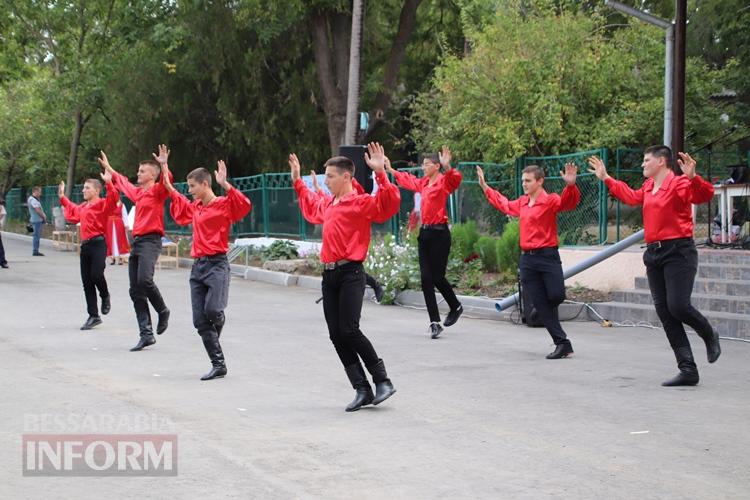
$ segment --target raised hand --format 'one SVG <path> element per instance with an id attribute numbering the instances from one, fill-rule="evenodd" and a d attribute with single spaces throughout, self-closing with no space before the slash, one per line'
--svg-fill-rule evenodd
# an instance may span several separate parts
<path id="1" fill-rule="evenodd" d="M 576 164 L 572 163 L 566 163 L 563 171 L 560 172 L 561 178 L 565 181 L 567 185 L 574 185 L 576 181 L 577 174 L 578 168 Z"/>
<path id="2" fill-rule="evenodd" d="M 488 183 L 487 185 L 484 175 L 483 170 L 478 164 L 476 167 L 476 171 L 479 184 L 482 190 L 485 191 L 489 188 Z"/>
<path id="3" fill-rule="evenodd" d="M 444 171 L 451 169 L 451 161 L 452 155 L 449 147 L 444 145 L 441 150 L 438 154 L 440 163 Z"/>
<path id="4" fill-rule="evenodd" d="M 377 173 L 385 171 L 385 155 L 384 148 L 378 142 L 372 142 L 367 145 L 367 152 L 365 156 L 365 160 L 369 168 L 370 168 Z"/>
<path id="5" fill-rule="evenodd" d="M 62 198 L 64 196 L 65 188 L 65 182 L 63 181 L 61 181 L 58 187 L 58 194 L 59 198 Z"/>
<path id="6" fill-rule="evenodd" d="M 158 146 L 158 155 L 153 153 L 151 154 L 157 162 L 161 165 L 168 163 L 168 159 L 170 152 L 166 145 L 162 144 Z"/>
<path id="7" fill-rule="evenodd" d="M 593 156 L 588 158 L 588 162 L 590 167 L 587 171 L 596 175 L 596 177 L 603 181 L 604 181 L 610 177 L 607 172 L 606 167 L 601 159 L 595 156 Z"/>
<path id="8" fill-rule="evenodd" d="M 216 180 L 219 185 L 226 190 L 231 189 L 231 187 L 227 181 L 227 170 L 225 162 L 222 160 L 217 161 L 217 170 L 214 172 Z"/>
<path id="9" fill-rule="evenodd" d="M 688 153 L 678 152 L 678 157 L 677 162 L 680 167 L 682 171 L 689 179 L 693 179 L 696 174 L 696 169 L 697 163 Z"/>
<path id="10" fill-rule="evenodd" d="M 316 175 L 314 170 L 311 170 L 310 173 L 312 184 L 314 189 L 317 193 L 321 193 L 323 191 L 321 187 L 319 186 Z"/>
<path id="11" fill-rule="evenodd" d="M 390 159 L 386 156 L 385 159 L 385 169 L 388 173 L 393 174 L 395 174 L 396 170 L 392 167 Z"/>
<path id="12" fill-rule="evenodd" d="M 299 160 L 296 154 L 292 153 L 288 156 L 288 161 L 290 168 L 291 177 L 293 182 L 301 178 L 300 172 L 301 168 Z"/>
<path id="13" fill-rule="evenodd" d="M 100 155 L 97 159 L 100 165 L 105 171 L 111 173 L 109 174 L 113 174 L 115 171 L 111 166 L 106 155 L 103 151 L 100 151 Z"/>
<path id="14" fill-rule="evenodd" d="M 105 172 L 101 173 L 100 174 L 101 177 L 105 184 L 111 183 L 112 181 L 112 172 L 105 170 Z"/>
<path id="15" fill-rule="evenodd" d="M 174 191 L 175 189 L 171 182 L 170 177 L 170 173 L 169 168 L 167 163 L 161 163 L 161 181 L 165 188 L 170 192 Z"/>

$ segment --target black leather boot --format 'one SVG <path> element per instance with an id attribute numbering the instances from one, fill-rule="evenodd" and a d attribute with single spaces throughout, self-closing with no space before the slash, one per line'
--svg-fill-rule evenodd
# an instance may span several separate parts
<path id="1" fill-rule="evenodd" d="M 396 391 L 387 375 L 383 360 L 381 358 L 375 365 L 366 367 L 372 376 L 373 382 L 375 386 L 375 395 L 372 404 L 377 405 L 392 396 Z"/>
<path id="2" fill-rule="evenodd" d="M 110 311 L 111 309 L 111 305 L 110 296 L 105 296 L 107 297 L 102 297 L 101 311 L 103 315 L 107 315 Z"/>
<path id="3" fill-rule="evenodd" d="M 223 353 L 219 341 L 218 335 L 214 331 L 209 333 L 201 334 L 204 346 L 212 363 L 212 369 L 206 374 L 201 377 L 201 381 L 211 380 L 215 378 L 222 378 L 227 374 L 227 370 Z"/>
<path id="4" fill-rule="evenodd" d="M 705 343 L 707 352 L 707 359 L 709 363 L 713 363 L 717 361 L 721 354 L 721 349 L 719 341 L 719 334 L 715 331 L 712 330 L 711 333 L 705 336 L 701 335 Z"/>
<path id="5" fill-rule="evenodd" d="M 98 316 L 90 316 L 86 321 L 81 327 L 80 329 L 83 330 L 89 330 L 96 326 L 101 324 L 102 322 L 100 317 Z"/>
<path id="6" fill-rule="evenodd" d="M 354 400 L 346 407 L 346 412 L 351 412 L 359 410 L 363 406 L 372 404 L 374 397 L 370 384 L 367 380 L 363 369 L 361 365 L 358 363 L 346 367 L 345 371 L 356 393 Z"/>
<path id="7" fill-rule="evenodd" d="M 443 331 L 443 329 L 439 322 L 432 322 L 429 327 L 429 329 L 430 335 L 432 339 L 437 339 Z"/>
<path id="8" fill-rule="evenodd" d="M 147 304 L 140 303 L 134 306 L 140 335 L 143 336 L 153 336 L 152 324 L 151 319 L 150 311 Z"/>
<path id="9" fill-rule="evenodd" d="M 153 335 L 148 335 L 146 336 L 141 336 L 138 342 L 135 346 L 130 349 L 131 352 L 135 352 L 140 351 L 144 348 L 156 343 Z"/>
<path id="10" fill-rule="evenodd" d="M 443 323 L 443 327 L 449 327 L 456 323 L 459 318 L 463 312 L 463 308 L 461 304 L 455 309 L 451 309 L 445 319 Z"/>
<path id="11" fill-rule="evenodd" d="M 166 331 L 168 327 L 168 323 L 170 315 L 170 311 L 166 306 L 163 310 L 158 313 L 158 321 L 156 334 L 160 335 Z"/>
<path id="12" fill-rule="evenodd" d="M 556 345 L 556 347 L 554 351 L 546 356 L 546 359 L 559 359 L 567 357 L 574 353 L 571 342 L 564 342 L 566 343 Z"/>
<path id="13" fill-rule="evenodd" d="M 699 375 L 690 346 L 673 348 L 676 358 L 678 367 L 680 371 L 678 375 L 662 383 L 662 386 L 693 386 L 699 383 Z"/>

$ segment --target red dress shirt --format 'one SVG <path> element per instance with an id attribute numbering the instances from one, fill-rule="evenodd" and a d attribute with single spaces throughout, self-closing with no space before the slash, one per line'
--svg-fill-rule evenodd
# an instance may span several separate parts
<path id="1" fill-rule="evenodd" d="M 113 176 L 113 181 L 116 188 L 120 191 L 136 205 L 136 213 L 132 233 L 134 237 L 154 233 L 164 236 L 164 203 L 169 194 L 165 187 L 158 181 L 150 189 L 145 189 L 135 186 L 122 174 L 116 173 Z"/>
<path id="2" fill-rule="evenodd" d="M 530 196 L 523 195 L 514 201 L 510 201 L 496 190 L 489 188 L 485 191 L 485 196 L 494 207 L 508 215 L 520 218 L 520 248 L 525 251 L 542 248 L 558 246 L 557 221 L 557 214 L 561 211 L 569 211 L 574 209 L 580 201 L 581 196 L 579 188 L 575 185 L 566 185 L 561 196 L 555 193 L 550 194 L 543 190 L 537 197 L 533 206 L 529 206 Z"/>
<path id="3" fill-rule="evenodd" d="M 112 183 L 107 183 L 107 194 L 106 198 L 100 198 L 96 201 L 92 203 L 88 202 L 84 202 L 79 205 L 72 202 L 65 196 L 60 197 L 60 201 L 64 211 L 64 215 L 67 220 L 73 223 L 80 223 L 81 239 L 88 240 L 98 236 L 103 236 L 105 232 L 105 227 L 110 213 L 117 204 L 119 198 L 119 194 Z"/>
<path id="4" fill-rule="evenodd" d="M 328 263 L 337 262 L 341 260 L 364 261 L 367 255 L 371 236 L 371 223 L 384 223 L 400 209 L 400 193 L 397 187 L 389 182 L 385 172 L 376 174 L 376 181 L 379 187 L 376 195 L 352 193 L 340 199 L 338 204 L 334 204 L 334 198 L 330 196 L 320 196 L 310 191 L 301 179 L 294 181 L 294 187 L 299 199 L 299 203 L 302 214 L 307 221 L 314 224 L 323 224 L 323 241 L 320 258 L 321 262 Z"/>
<path id="5" fill-rule="evenodd" d="M 448 222 L 448 216 L 446 210 L 446 202 L 449 195 L 458 188 L 462 180 L 462 176 L 460 172 L 453 167 L 444 174 L 440 174 L 431 185 L 427 177 L 418 178 L 413 175 L 406 172 L 396 171 L 394 175 L 399 186 L 411 191 L 419 192 L 421 195 L 421 215 L 423 224 L 444 224 Z"/>
<path id="6" fill-rule="evenodd" d="M 670 171 L 657 192 L 653 195 L 654 180 L 649 178 L 645 181 L 640 189 L 634 190 L 624 182 L 609 177 L 605 182 L 610 194 L 624 203 L 632 206 L 643 205 L 643 221 L 645 232 L 645 239 L 647 243 L 687 237 L 693 237 L 693 221 L 691 204 L 698 204 L 710 201 L 714 193 L 713 185 L 697 175 L 691 180 L 684 175 L 676 176 L 674 172 Z"/>
<path id="7" fill-rule="evenodd" d="M 193 225 L 193 240 L 190 254 L 194 258 L 223 254 L 228 251 L 229 232 L 231 224 L 244 218 L 252 209 L 252 205 L 249 199 L 236 188 L 232 188 L 225 196 L 219 196 L 206 206 L 199 200 L 190 201 L 183 195 L 175 190 L 170 193 L 171 202 L 170 211 L 172 217 L 178 225 Z"/>

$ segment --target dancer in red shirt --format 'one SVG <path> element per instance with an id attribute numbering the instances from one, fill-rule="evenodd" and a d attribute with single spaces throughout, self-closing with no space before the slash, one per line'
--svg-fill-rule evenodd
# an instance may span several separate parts
<path id="1" fill-rule="evenodd" d="M 367 164 L 376 174 L 378 190 L 375 196 L 357 194 L 352 184 L 355 165 L 348 157 L 332 157 L 326 163 L 326 184 L 333 196 L 329 198 L 319 196 L 307 188 L 300 175 L 300 163 L 295 153 L 289 156 L 291 175 L 302 214 L 309 223 L 323 224 L 323 241 L 320 258 L 324 266 L 322 286 L 324 312 L 331 340 L 356 394 L 354 400 L 346 407 L 346 411 L 355 411 L 366 405 L 380 403 L 396 392 L 387 374 L 383 360 L 379 358 L 371 343 L 359 328 L 365 281 L 363 262 L 367 255 L 371 234 L 371 224 L 385 222 L 399 210 L 400 196 L 398 188 L 390 183 L 385 172 L 385 156 L 382 146 L 372 142 L 368 147 Z M 360 362 L 360 357 L 372 376 L 376 389 L 374 395 Z"/>
<path id="2" fill-rule="evenodd" d="M 89 330 L 102 323 L 96 297 L 97 288 L 102 301 L 101 308 L 102 315 L 110 313 L 111 305 L 110 295 L 104 273 L 106 262 L 106 244 L 104 235 L 105 227 L 108 215 L 119 200 L 119 194 L 111 182 L 112 178 L 110 173 L 103 173 L 102 178 L 106 182 L 107 190 L 106 198 L 100 198 L 102 183 L 96 179 L 86 179 L 82 190 L 84 202 L 79 205 L 72 202 L 64 195 L 65 183 L 61 182 L 59 186 L 59 198 L 67 221 L 81 224 L 80 269 L 87 306 L 88 318 L 80 330 Z"/>
<path id="3" fill-rule="evenodd" d="M 422 290 L 430 321 L 429 330 L 432 339 L 436 339 L 443 332 L 443 326 L 448 327 L 456 323 L 463 311 L 462 306 L 445 276 L 451 245 L 451 237 L 446 209 L 447 197 L 458 188 L 462 179 L 460 172 L 450 166 L 451 153 L 448 147 L 443 146 L 441 153 L 425 155 L 422 165 L 425 176 L 418 178 L 408 173 L 395 170 L 388 164 L 388 172 L 393 174 L 399 187 L 419 193 L 421 197 L 421 212 L 422 222 L 418 238 L 418 248 Z M 437 288 L 449 306 L 450 310 L 442 326 L 434 289 Z"/>
<path id="4" fill-rule="evenodd" d="M 138 181 L 137 187 L 130 183 L 127 177 L 116 172 L 109 163 L 106 155 L 102 151 L 99 161 L 106 171 L 111 173 L 115 187 L 136 205 L 136 215 L 132 232 L 133 236 L 133 243 L 128 264 L 130 287 L 130 294 L 136 314 L 140 336 L 138 342 L 130 351 L 139 351 L 148 346 L 155 344 L 150 311 L 148 306 L 149 301 L 158 314 L 157 334 L 161 334 L 167 329 L 170 312 L 165 303 L 160 292 L 153 279 L 155 266 L 162 249 L 161 239 L 164 235 L 164 204 L 169 194 L 163 184 L 157 182 L 161 169 L 161 164 L 167 162 L 169 151 L 165 145 L 159 145 L 159 156 L 154 154 L 154 159 L 140 162 L 137 175 Z"/>
<path id="5" fill-rule="evenodd" d="M 558 313 L 558 307 L 565 299 L 565 290 L 562 267 L 558 250 L 557 213 L 572 210 L 579 204 L 581 196 L 576 184 L 577 167 L 574 163 L 565 164 L 565 171 L 560 173 L 566 185 L 561 195 L 547 193 L 543 188 L 544 172 L 542 168 L 536 165 L 530 165 L 522 170 L 522 184 L 524 195 L 512 201 L 487 185 L 481 168 L 477 166 L 477 174 L 480 186 L 491 205 L 506 214 L 520 219 L 520 244 L 521 250 L 520 269 L 522 286 L 527 289 L 539 316 L 553 340 L 556 347 L 554 351 L 546 356 L 547 359 L 560 359 L 573 354 L 572 345 L 560 323 Z"/>
<path id="6" fill-rule="evenodd" d="M 230 267 L 227 255 L 231 224 L 239 221 L 249 213 L 252 207 L 250 200 L 227 181 L 227 171 L 225 163 L 220 160 L 215 175 L 217 183 L 225 190 L 226 196 L 218 196 L 213 192 L 210 172 L 204 168 L 196 168 L 187 175 L 189 193 L 194 197 L 192 202 L 174 188 L 170 181 L 169 169 L 166 163 L 162 164 L 162 182 L 169 193 L 171 200 L 170 213 L 176 223 L 182 226 L 192 224 L 193 236 L 191 251 L 194 262 L 191 270 L 190 283 L 193 323 L 199 334 L 213 367 L 201 380 L 208 380 L 226 376 L 227 370 L 224 355 L 219 340 L 225 321 L 224 310 L 227 306 L 230 277 Z"/>
<path id="7" fill-rule="evenodd" d="M 713 186 L 696 174 L 696 162 L 687 153 L 680 153 L 677 162 L 684 175 L 676 175 L 671 168 L 672 152 L 666 145 L 651 146 L 644 151 L 643 174 L 646 180 L 638 190 L 632 189 L 622 181 L 616 180 L 608 175 L 604 164 L 598 157 L 589 158 L 590 171 L 605 183 L 611 195 L 629 205 L 635 206 L 642 205 L 646 247 L 643 258 L 654 305 L 675 356 L 679 370 L 678 375 L 662 383 L 663 386 L 696 385 L 699 381 L 699 375 L 690 344 L 684 328 L 684 323 L 694 329 L 706 345 L 708 362 L 713 363 L 719 358 L 721 351 L 718 335 L 704 316 L 691 305 L 691 296 L 698 265 L 698 256 L 693 237 L 692 204 L 706 203 L 712 199 L 714 191 Z"/>

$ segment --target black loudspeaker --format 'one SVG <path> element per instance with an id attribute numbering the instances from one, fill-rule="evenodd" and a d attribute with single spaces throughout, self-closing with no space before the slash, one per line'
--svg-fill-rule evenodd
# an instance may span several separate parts
<path id="1" fill-rule="evenodd" d="M 518 284 L 521 298 L 520 307 L 521 320 L 527 327 L 540 327 L 544 326 L 539 318 L 528 291 L 524 288 L 519 280 Z"/>
<path id="2" fill-rule="evenodd" d="M 339 148 L 339 155 L 346 157 L 352 160 L 355 166 L 355 178 L 364 188 L 366 192 L 371 193 L 373 186 L 370 168 L 365 164 L 365 156 L 366 146 L 362 145 L 341 145 Z"/>

